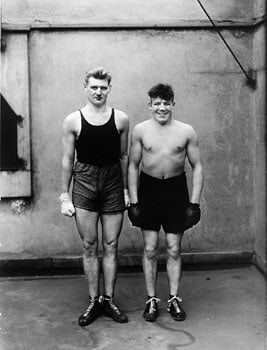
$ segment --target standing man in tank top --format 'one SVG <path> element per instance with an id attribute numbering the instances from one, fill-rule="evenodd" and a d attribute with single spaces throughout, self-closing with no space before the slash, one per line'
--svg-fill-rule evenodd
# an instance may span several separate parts
<path id="1" fill-rule="evenodd" d="M 115 304 L 113 299 L 116 277 L 118 242 L 122 226 L 124 210 L 130 203 L 127 186 L 127 175 L 128 157 L 127 153 L 129 122 L 128 116 L 123 112 L 112 108 L 107 105 L 107 99 L 111 89 L 111 75 L 105 68 L 99 67 L 86 72 L 84 87 L 88 103 L 80 110 L 72 113 L 65 118 L 63 125 L 62 191 L 60 197 L 62 214 L 75 218 L 78 231 L 81 238 L 84 251 L 83 261 L 84 271 L 88 281 L 89 297 L 89 304 L 86 310 L 79 318 L 79 326 L 86 326 L 91 323 L 102 313 L 112 318 L 117 322 L 122 323 L 128 322 L 128 318 Z M 98 231 L 98 224 L 99 220 L 102 226 L 103 258 L 102 263 L 104 282 L 104 288 L 103 295 L 100 294 L 99 285 Z M 72 197 L 69 193 L 72 178 L 73 182 Z"/>

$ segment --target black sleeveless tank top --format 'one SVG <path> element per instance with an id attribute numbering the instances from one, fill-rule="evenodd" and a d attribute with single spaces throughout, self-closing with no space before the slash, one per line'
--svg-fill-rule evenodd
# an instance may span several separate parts
<path id="1" fill-rule="evenodd" d="M 85 163 L 100 167 L 108 165 L 114 163 L 118 161 L 120 157 L 120 136 L 115 124 L 114 109 L 112 109 L 111 117 L 105 124 L 101 125 L 93 125 L 88 122 L 84 117 L 80 110 L 81 118 L 81 130 L 80 134 L 78 138 L 75 142 L 75 146 L 77 155 L 77 160 L 82 163 Z"/>

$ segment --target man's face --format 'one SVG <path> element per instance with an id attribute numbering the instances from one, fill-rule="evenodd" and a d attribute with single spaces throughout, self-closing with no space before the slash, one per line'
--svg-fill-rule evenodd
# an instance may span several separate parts
<path id="1" fill-rule="evenodd" d="M 171 117 L 172 115 L 172 111 L 174 104 L 174 102 L 170 100 L 166 100 L 162 99 L 159 97 L 151 99 L 151 100 L 149 104 L 149 108 L 153 117 L 158 123 L 163 124 L 167 123 Z"/>
<path id="2" fill-rule="evenodd" d="M 105 104 L 107 100 L 108 94 L 109 94 L 111 89 L 111 85 L 109 85 L 107 80 L 96 79 L 92 77 L 90 77 L 87 85 L 85 88 L 88 100 L 94 105 L 99 106 L 101 106 Z"/>

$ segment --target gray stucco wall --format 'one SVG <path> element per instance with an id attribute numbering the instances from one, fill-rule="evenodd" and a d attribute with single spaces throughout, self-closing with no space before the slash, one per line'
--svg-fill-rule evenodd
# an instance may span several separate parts
<path id="1" fill-rule="evenodd" d="M 259 252 L 260 259 L 264 261 L 264 211 L 258 211 L 264 198 L 265 179 L 259 175 L 265 168 L 265 158 L 259 155 L 264 151 L 263 139 L 264 101 L 264 62 L 253 59 L 256 51 L 262 55 L 263 29 L 253 30 L 254 7 L 251 1 L 226 1 L 222 8 L 219 1 L 206 1 L 205 5 L 218 24 L 229 24 L 233 27 L 221 28 L 222 33 L 245 67 L 258 69 L 259 83 L 255 91 L 246 84 L 245 77 L 216 33 L 210 29 L 204 14 L 196 3 L 185 1 L 177 2 L 171 1 L 163 8 L 163 1 L 147 1 L 145 7 L 140 8 L 140 1 L 124 1 L 102 2 L 100 8 L 94 6 L 94 1 L 74 3 L 55 1 L 3 1 L 3 28 L 8 40 L 23 36 L 28 38 L 32 174 L 32 197 L 24 198 L 26 205 L 22 213 L 12 210 L 13 199 L 3 199 L 0 204 L 1 212 L 0 230 L 1 258 L 33 258 L 66 256 L 71 257 L 79 256 L 83 253 L 73 220 L 61 216 L 59 206 L 61 158 L 62 154 L 61 139 L 62 122 L 66 115 L 86 104 L 82 86 L 84 71 L 96 65 L 106 65 L 113 74 L 113 89 L 108 102 L 129 115 L 132 127 L 137 123 L 149 117 L 146 92 L 154 83 L 167 82 L 173 85 L 176 95 L 175 117 L 192 125 L 198 133 L 204 168 L 205 186 L 201 205 L 203 216 L 200 225 L 186 233 L 183 242 L 183 252 L 188 253 L 228 253 Z M 131 226 L 126 215 L 120 242 L 120 255 L 142 254 L 141 232 Z M 262 14 L 261 2 L 257 3 L 256 11 L 259 18 Z M 152 28 L 158 22 L 162 28 Z M 163 234 L 160 240 L 163 249 Z M 240 22 L 246 26 L 239 28 Z"/>
<path id="2" fill-rule="evenodd" d="M 254 234 L 254 247 L 256 254 L 256 261 L 258 265 L 262 270 L 266 271 L 266 184 L 266 121 L 266 65 L 266 48 L 262 43 L 266 43 L 266 28 L 265 26 L 258 29 L 255 33 L 253 40 L 253 52 L 254 62 L 253 64 L 257 69 L 258 86 L 257 91 L 254 97 L 254 116 L 255 120 L 254 125 L 254 130 L 255 134 L 254 141 L 254 149 L 255 153 L 254 160 L 254 220 L 255 225 L 253 230 Z"/>
<path id="3" fill-rule="evenodd" d="M 186 26 L 192 26 L 196 25 L 195 21 L 204 22 L 208 20 L 196 0 L 181 0 L 177 1 L 171 0 L 166 4 L 166 0 L 128 0 L 124 1 L 118 0 L 103 0 L 100 2 L 96 0 L 63 1 L 61 0 L 2 0 L 3 23 L 8 25 L 20 27 L 29 25 L 32 27 L 50 27 L 55 25 L 72 26 L 80 26 L 84 25 L 101 26 L 105 25 L 109 27 L 124 25 L 128 26 L 135 25 L 140 26 L 150 24 L 161 26 L 175 25 L 183 23 Z M 203 3 L 213 19 L 229 25 L 232 24 L 248 23 L 257 18 L 262 16 L 264 9 L 264 0 L 258 0 L 254 1 L 248 0 L 225 0 L 222 6 L 221 0 L 205 0 Z"/>

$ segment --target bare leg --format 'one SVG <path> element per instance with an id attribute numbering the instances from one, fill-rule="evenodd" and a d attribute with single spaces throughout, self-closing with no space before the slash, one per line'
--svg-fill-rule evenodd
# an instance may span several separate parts
<path id="1" fill-rule="evenodd" d="M 99 295 L 99 271 L 98 248 L 98 223 L 99 215 L 97 212 L 93 212 L 78 208 L 76 208 L 76 222 L 78 231 L 82 240 L 84 251 L 83 262 L 84 272 L 87 278 L 88 282 L 89 295 L 92 299 Z"/>
<path id="2" fill-rule="evenodd" d="M 155 231 L 146 230 L 142 230 L 144 244 L 143 265 L 143 269 L 145 277 L 146 287 L 147 291 L 147 295 L 152 297 L 156 295 L 157 268 L 157 251 L 159 240 L 159 232 Z"/>
<path id="3" fill-rule="evenodd" d="M 115 284 L 116 280 L 117 266 L 118 242 L 122 226 L 123 220 L 123 213 L 118 213 L 114 214 L 102 214 L 101 217 L 102 226 L 103 234 L 103 249 L 104 253 L 102 266 L 103 264 L 104 284 L 104 294 L 108 296 L 113 297 Z"/>
<path id="4" fill-rule="evenodd" d="M 182 271 L 181 248 L 181 246 L 182 234 L 180 234 L 166 233 L 166 241 L 168 258 L 167 263 L 167 272 L 169 283 L 170 295 L 176 296 L 178 295 L 179 285 L 180 280 Z"/>
<path id="5" fill-rule="evenodd" d="M 104 287 L 104 298 L 102 306 L 104 311 L 106 315 L 112 318 L 115 322 L 122 323 L 128 323 L 128 317 L 114 304 L 113 299 L 115 284 L 116 280 L 117 266 L 118 244 L 119 236 L 121 231 L 123 219 L 123 213 L 117 213 L 115 214 L 102 214 L 101 216 L 103 236 L 103 248 L 104 252 L 103 259 Z"/>

